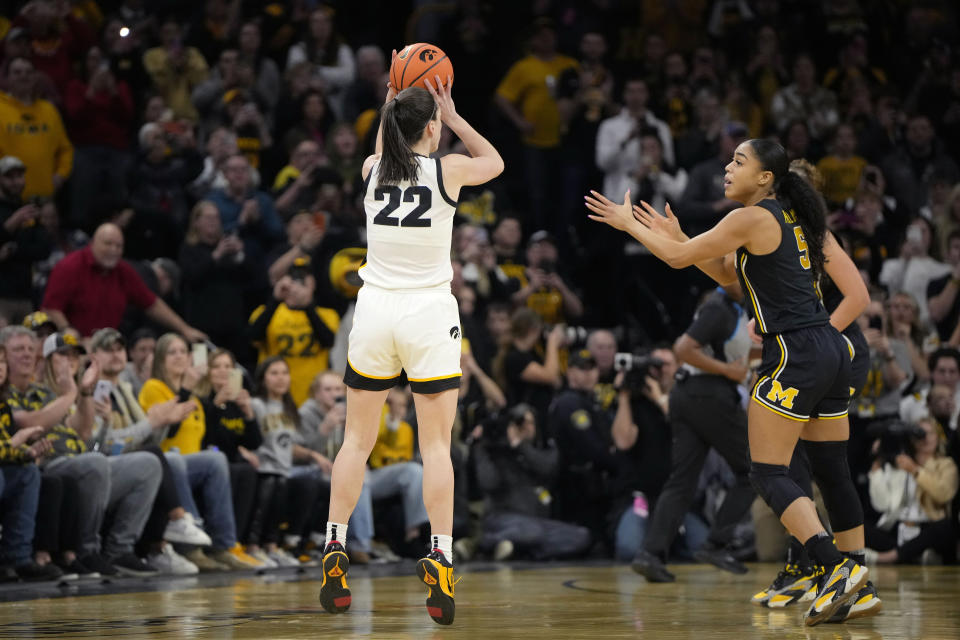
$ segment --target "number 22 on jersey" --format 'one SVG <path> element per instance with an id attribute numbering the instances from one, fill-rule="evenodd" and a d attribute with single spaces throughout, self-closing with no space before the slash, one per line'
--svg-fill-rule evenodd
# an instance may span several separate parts
<path id="1" fill-rule="evenodd" d="M 377 201 L 387 200 L 387 204 L 373 219 L 374 224 L 389 226 L 410 227 L 431 227 L 431 220 L 420 217 L 432 207 L 432 192 L 428 187 L 420 185 L 410 186 L 405 189 L 392 185 L 386 185 L 375 188 L 374 197 Z M 392 217 L 393 213 L 401 207 L 401 202 L 406 203 L 418 203 L 414 208 L 401 217 Z"/>

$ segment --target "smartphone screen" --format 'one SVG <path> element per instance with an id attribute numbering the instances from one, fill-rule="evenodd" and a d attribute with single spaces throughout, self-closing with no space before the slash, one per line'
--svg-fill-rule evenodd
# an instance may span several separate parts
<path id="1" fill-rule="evenodd" d="M 195 343 L 192 347 L 192 352 L 193 366 L 197 368 L 207 367 L 208 350 L 206 343 Z"/>
<path id="2" fill-rule="evenodd" d="M 94 400 L 99 402 L 108 401 L 114 384 L 107 380 L 99 380 L 96 385 L 93 395 Z"/>
<path id="3" fill-rule="evenodd" d="M 239 368 L 235 368 L 230 371 L 227 385 L 228 389 L 229 397 L 233 399 L 237 398 L 242 388 L 242 384 L 243 376 L 242 372 Z"/>

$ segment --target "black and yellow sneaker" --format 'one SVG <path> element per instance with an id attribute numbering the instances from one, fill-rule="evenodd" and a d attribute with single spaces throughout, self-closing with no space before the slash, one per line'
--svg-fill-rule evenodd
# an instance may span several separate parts
<path id="1" fill-rule="evenodd" d="M 349 560 L 344 548 L 340 543 L 333 541 L 326 546 L 322 560 L 323 576 L 319 597 L 322 606 L 328 613 L 343 613 L 349 609 L 351 602 L 351 593 L 346 580 L 346 576 L 349 569 Z"/>
<path id="2" fill-rule="evenodd" d="M 882 602 L 875 587 L 872 582 L 868 580 L 865 587 L 861 588 L 855 597 L 849 600 L 839 608 L 829 620 L 830 623 L 838 623 L 879 614 L 883 608 Z"/>
<path id="3" fill-rule="evenodd" d="M 784 569 L 780 571 L 770 586 L 754 595 L 750 601 L 755 605 L 772 608 L 782 608 L 800 602 L 812 599 L 816 592 L 818 572 L 810 567 L 802 567 L 796 564 L 787 564 Z"/>
<path id="4" fill-rule="evenodd" d="M 830 620 L 840 607 L 859 593 L 860 589 L 866 585 L 869 571 L 866 567 L 859 564 L 849 558 L 845 558 L 842 562 L 828 569 L 820 579 L 815 599 L 804 616 L 805 626 L 812 626 Z"/>
<path id="5" fill-rule="evenodd" d="M 429 590 L 426 602 L 427 612 L 436 624 L 449 625 L 453 623 L 455 614 L 453 567 L 447 560 L 441 551 L 434 549 L 431 553 L 417 562 L 417 577 L 428 586 Z"/>

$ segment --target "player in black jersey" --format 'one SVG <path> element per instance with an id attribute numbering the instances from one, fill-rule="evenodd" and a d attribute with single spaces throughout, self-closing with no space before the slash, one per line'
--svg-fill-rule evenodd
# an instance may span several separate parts
<path id="1" fill-rule="evenodd" d="M 823 303 L 830 316 L 830 322 L 848 340 L 851 357 L 851 405 L 865 385 L 870 365 L 869 348 L 856 319 L 869 302 L 869 294 L 856 266 L 831 233 L 827 232 L 824 247 L 826 272 L 819 284 Z M 803 543 L 791 536 L 785 566 L 768 587 L 753 596 L 752 603 L 760 606 L 780 608 L 808 601 L 815 596 L 816 570 L 803 552 Z M 831 621 L 837 622 L 878 614 L 883 606 L 874 586 L 869 580 L 857 595 L 837 610 Z M 789 475 L 801 488 L 808 497 L 813 498 L 810 465 L 802 439 L 795 449 L 790 465 Z M 789 169 L 802 177 L 819 192 L 823 182 L 818 170 L 807 161 L 802 159 L 792 161 Z M 863 563 L 862 554 L 858 553 L 865 541 L 847 536 L 837 546 L 842 552 L 856 555 L 855 559 Z"/>
<path id="2" fill-rule="evenodd" d="M 816 286 L 825 270 L 825 213 L 822 200 L 800 176 L 791 172 L 784 147 L 771 140 L 753 139 L 739 145 L 725 171 L 725 196 L 745 205 L 729 213 L 712 229 L 692 239 L 685 235 L 668 204 L 665 218 L 646 203 L 633 207 L 629 191 L 620 205 L 593 191 L 585 200 L 591 218 L 627 232 L 675 269 L 695 265 L 723 286 L 739 278 L 763 341 L 763 356 L 748 413 L 752 483 L 794 537 L 805 541 L 804 546 L 823 574 L 804 622 L 809 626 L 825 622 L 866 585 L 868 570 L 860 562 L 842 555 L 820 522 L 813 504 L 787 472 L 798 439 L 805 439 L 812 469 L 823 492 L 837 540 L 848 549 L 848 542 L 863 539 L 863 512 L 849 472 L 844 446 L 850 432 L 847 416 L 850 394 L 850 357 L 848 344 L 831 324 L 822 303 Z"/>

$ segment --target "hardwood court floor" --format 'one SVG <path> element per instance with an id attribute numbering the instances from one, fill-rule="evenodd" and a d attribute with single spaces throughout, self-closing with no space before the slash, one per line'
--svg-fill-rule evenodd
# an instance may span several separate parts
<path id="1" fill-rule="evenodd" d="M 488 638 L 494 640 L 544 638 L 561 640 L 570 638 L 743 639 L 960 639 L 960 569 L 952 567 L 871 568 L 886 609 L 879 617 L 840 625 L 802 626 L 800 608 L 772 611 L 751 606 L 747 599 L 776 573 L 777 566 L 752 564 L 749 574 L 737 577 L 702 565 L 673 566 L 679 579 L 675 584 L 648 584 L 624 566 L 530 565 L 471 565 L 457 588 L 457 620 L 452 627 L 437 627 L 426 615 L 423 604 L 426 589 L 410 576 L 385 576 L 383 567 L 352 571 L 353 608 L 341 617 L 324 614 L 317 601 L 316 570 L 301 576 L 286 573 L 224 578 L 121 580 L 111 586 L 72 587 L 66 592 L 51 586 L 0 591 L 0 638 L 256 638 L 260 640 L 310 638 Z M 69 595 L 23 600 L 17 598 L 59 593 Z M 97 595 L 80 594 L 106 590 L 125 592 Z"/>

